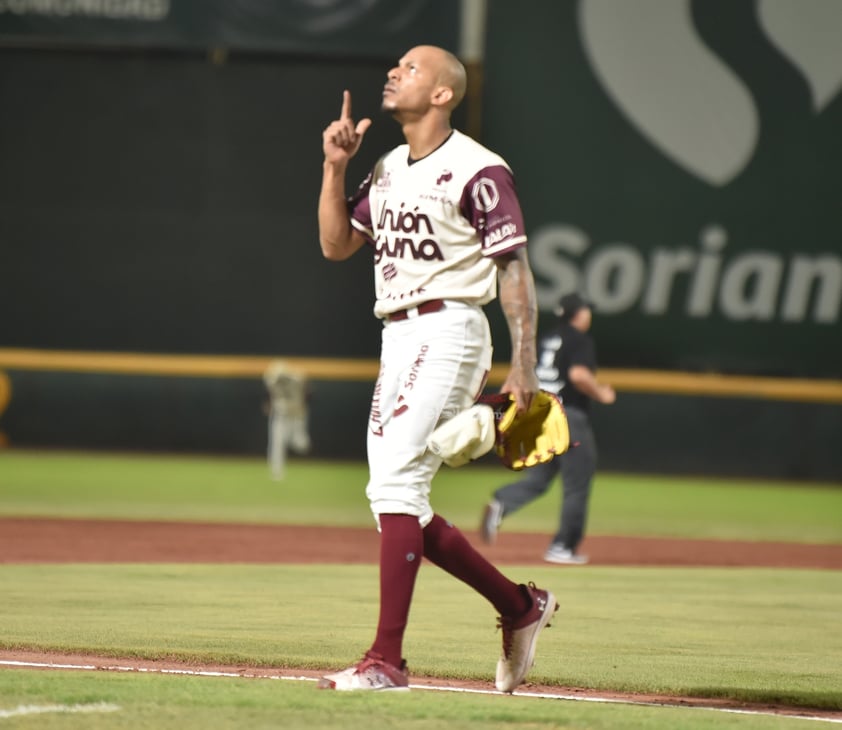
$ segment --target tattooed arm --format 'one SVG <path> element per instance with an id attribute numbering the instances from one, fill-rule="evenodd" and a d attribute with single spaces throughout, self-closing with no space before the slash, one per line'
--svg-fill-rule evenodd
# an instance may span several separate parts
<path id="1" fill-rule="evenodd" d="M 512 344 L 512 353 L 510 371 L 500 391 L 510 393 L 514 396 L 520 410 L 526 410 L 539 387 L 535 368 L 537 363 L 536 346 L 537 309 L 533 276 L 528 261 L 525 248 L 521 248 L 510 255 L 497 257 L 499 296 L 501 307 L 507 322 Z"/>

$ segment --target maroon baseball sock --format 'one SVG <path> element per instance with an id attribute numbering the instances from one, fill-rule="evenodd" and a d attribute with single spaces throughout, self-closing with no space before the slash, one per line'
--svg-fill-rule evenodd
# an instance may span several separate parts
<path id="1" fill-rule="evenodd" d="M 432 562 L 473 588 L 490 601 L 503 617 L 520 617 L 531 607 L 531 602 L 524 590 L 517 584 L 506 577 L 471 545 L 458 528 L 436 514 L 423 531 L 424 556 Z"/>
<path id="2" fill-rule="evenodd" d="M 416 516 L 400 514 L 381 514 L 379 518 L 380 526 L 380 611 L 377 632 L 371 651 L 380 654 L 384 660 L 397 667 L 401 667 L 402 655 L 402 642 L 405 631 L 417 573 L 423 556 L 424 542 L 420 525 Z"/>

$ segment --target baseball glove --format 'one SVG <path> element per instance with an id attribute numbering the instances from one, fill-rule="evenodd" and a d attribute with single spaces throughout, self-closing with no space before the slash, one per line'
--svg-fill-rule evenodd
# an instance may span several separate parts
<path id="1" fill-rule="evenodd" d="M 497 455 L 505 466 L 516 471 L 546 462 L 567 451 L 570 445 L 568 423 L 561 403 L 556 395 L 542 390 L 536 393 L 526 413 L 518 414 L 516 405 L 509 394 L 493 394 L 480 396 L 478 403 L 489 405 L 494 410 L 496 438 L 494 448 Z"/>

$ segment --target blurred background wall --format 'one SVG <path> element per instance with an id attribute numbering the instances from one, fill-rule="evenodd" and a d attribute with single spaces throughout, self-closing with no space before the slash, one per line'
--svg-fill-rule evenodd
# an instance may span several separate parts
<path id="1" fill-rule="evenodd" d="M 377 357 L 380 325 L 372 315 L 371 261 L 364 252 L 339 265 L 323 261 L 318 247 L 315 210 L 321 174 L 321 129 L 338 114 L 343 88 L 352 90 L 355 116 L 376 119 L 348 179 L 361 180 L 380 153 L 400 141 L 399 128 L 377 111 L 385 72 L 412 44 L 435 43 L 457 51 L 469 68 L 470 93 L 455 123 L 507 158 L 515 173 L 526 216 L 542 325 L 549 325 L 558 296 L 577 288 L 596 303 L 594 329 L 604 378 L 620 390 L 617 405 L 594 411 L 602 469 L 842 480 L 842 219 L 839 215 L 842 160 L 842 3 L 826 0 L 533 0 L 528 8 L 504 0 L 314 1 L 219 0 L 0 0 L 0 434 L 5 445 L 261 453 L 266 448 L 266 394 L 259 372 L 271 358 L 318 358 L 322 365 L 309 375 L 314 456 L 362 459 L 368 402 L 374 374 L 350 375 L 343 362 Z M 80 352 L 199 357 L 190 368 L 79 365 L 49 356 Z M 498 305 L 488 305 L 499 365 L 509 357 L 509 341 Z M 223 372 L 211 365 L 215 356 L 247 358 Z M 668 387 L 669 375 L 688 377 L 681 389 Z M 708 375 L 718 377 L 719 391 L 702 388 Z M 774 394 L 761 386 L 775 378 Z"/>

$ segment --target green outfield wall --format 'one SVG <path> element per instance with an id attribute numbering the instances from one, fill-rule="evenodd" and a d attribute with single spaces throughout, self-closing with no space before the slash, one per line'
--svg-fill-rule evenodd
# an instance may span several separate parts
<path id="1" fill-rule="evenodd" d="M 528 23 L 518 3 L 490 2 L 484 81 L 483 129 L 485 141 L 505 155 L 515 171 L 530 231 L 530 255 L 538 282 L 539 304 L 546 311 L 566 289 L 583 288 L 596 303 L 599 348 L 604 364 L 703 371 L 835 377 L 842 375 L 842 222 L 838 209 L 842 184 L 842 46 L 838 41 L 842 10 L 838 4 L 733 0 L 537 1 L 529 3 Z"/>
<path id="2" fill-rule="evenodd" d="M 275 359 L 261 356 L 222 357 L 0 350 L 0 402 L 0 442 L 8 447 L 130 450 L 255 455 L 266 453 L 268 441 L 267 393 L 261 375 Z M 594 406 L 593 421 L 598 438 L 601 468 L 626 472 L 719 475 L 842 482 L 842 451 L 838 447 L 842 424 L 842 381 L 786 378 L 720 376 L 670 372 L 607 369 L 600 375 L 618 388 L 618 401 L 610 407 Z M 375 360 L 284 358 L 285 365 L 306 377 L 312 458 L 364 459 L 369 401 L 378 366 Z M 489 387 L 499 387 L 505 375 L 505 365 L 493 367 Z"/>

